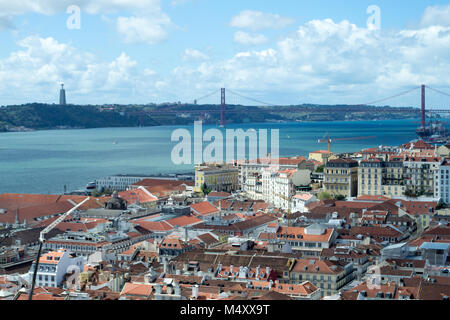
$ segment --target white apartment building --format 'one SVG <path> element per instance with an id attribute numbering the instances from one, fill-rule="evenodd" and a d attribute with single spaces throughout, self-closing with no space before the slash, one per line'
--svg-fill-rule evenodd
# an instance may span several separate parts
<path id="1" fill-rule="evenodd" d="M 58 250 L 43 254 L 39 260 L 38 270 L 36 280 L 36 286 L 56 287 L 60 287 L 64 278 L 67 273 L 77 272 L 83 272 L 84 262 L 83 257 L 74 257 L 64 249 L 60 249 Z M 29 273 L 30 279 L 32 279 L 35 266 L 34 262 Z"/>
<path id="2" fill-rule="evenodd" d="M 296 171 L 291 169 L 292 170 L 288 170 L 278 171 L 278 172 L 275 178 L 274 189 L 274 203 L 275 207 L 285 210 L 290 210 L 292 197 L 296 194 L 295 186 L 293 182 L 292 178 Z"/>
<path id="3" fill-rule="evenodd" d="M 303 165 L 307 159 L 299 155 L 298 157 L 286 158 L 279 158 L 278 161 L 270 159 L 246 160 L 239 164 L 239 183 L 242 187 L 242 191 L 247 191 L 247 178 L 255 176 L 255 174 L 260 176 L 264 170 L 272 168 L 275 166 L 277 166 L 279 170 L 297 169 L 301 166 L 309 167 L 312 172 L 315 168 L 311 168 L 311 164 Z"/>
<path id="4" fill-rule="evenodd" d="M 301 212 L 308 212 L 308 210 L 306 206 L 311 203 L 317 201 L 317 197 L 309 193 L 306 193 L 302 194 L 298 194 L 292 197 L 292 206 L 291 211 L 292 213 Z"/>
<path id="5" fill-rule="evenodd" d="M 296 188 L 294 182 L 295 176 L 298 171 L 294 169 L 282 170 L 276 170 L 268 168 L 263 170 L 262 177 L 262 192 L 263 200 L 272 204 L 276 207 L 285 210 L 289 210 L 291 206 L 292 197 L 296 194 Z"/>
<path id="6" fill-rule="evenodd" d="M 450 167 L 450 163 L 448 163 L 445 159 L 439 167 L 436 173 L 435 178 L 435 192 L 434 197 L 438 199 L 441 199 L 446 204 L 450 203 L 450 186 L 449 181 Z"/>
<path id="7" fill-rule="evenodd" d="M 250 175 L 247 177 L 245 186 L 243 189 L 251 199 L 258 200 L 264 200 L 262 179 L 261 175 L 259 175 L 255 173 L 256 174 Z"/>
<path id="8" fill-rule="evenodd" d="M 423 195 L 433 197 L 436 193 L 436 187 L 435 178 L 441 163 L 441 158 L 437 157 L 405 157 L 404 166 L 405 192 L 409 192 L 418 195 Z"/>

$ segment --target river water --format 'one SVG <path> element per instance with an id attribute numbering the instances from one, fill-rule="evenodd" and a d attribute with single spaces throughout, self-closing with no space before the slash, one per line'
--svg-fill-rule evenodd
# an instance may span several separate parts
<path id="1" fill-rule="evenodd" d="M 171 141 L 172 131 L 182 127 L 193 133 L 193 126 L 180 127 L 162 126 L 160 127 L 132 128 L 108 128 L 73 130 L 57 130 L 9 133 L 0 133 L 0 193 L 62 193 L 66 184 L 68 192 L 84 188 L 88 182 L 106 176 L 116 174 L 148 174 L 193 172 L 193 165 L 178 166 L 172 163 L 171 158 L 172 149 L 177 143 Z M 327 149 L 327 144 L 318 144 L 318 139 L 324 138 L 326 131 L 333 138 L 376 136 L 376 139 L 335 142 L 332 146 L 332 152 L 348 152 L 381 145 L 400 145 L 416 138 L 415 130 L 418 125 L 417 120 L 393 120 L 389 121 L 321 122 L 271 123 L 229 125 L 226 129 L 267 129 L 270 137 L 270 130 L 278 129 L 280 138 L 280 156 L 308 155 L 311 151 Z M 204 131 L 211 128 L 215 126 L 203 126 Z"/>

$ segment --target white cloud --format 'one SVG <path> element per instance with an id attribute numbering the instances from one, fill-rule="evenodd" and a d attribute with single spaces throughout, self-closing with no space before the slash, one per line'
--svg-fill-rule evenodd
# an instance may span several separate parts
<path id="1" fill-rule="evenodd" d="M 268 40 L 264 35 L 260 34 L 251 34 L 241 31 L 237 31 L 234 35 L 234 42 L 245 45 L 258 45 L 266 43 Z"/>
<path id="2" fill-rule="evenodd" d="M 165 28 L 171 24 L 170 18 L 164 15 L 157 18 L 145 17 L 119 17 L 117 21 L 117 31 L 121 36 L 125 43 L 142 43 L 155 44 L 167 39 L 167 32 Z"/>
<path id="3" fill-rule="evenodd" d="M 237 15 L 233 17 L 230 23 L 230 26 L 245 29 L 249 29 L 254 31 L 264 29 L 281 29 L 295 22 L 293 19 L 281 16 L 277 14 L 265 13 L 258 11 L 244 10 Z"/>
<path id="4" fill-rule="evenodd" d="M 161 0 L 98 0 L 94 1 L 84 0 L 22 0 L 20 1 L 0 1 L 0 29 L 13 29 L 11 21 L 12 17 L 29 13 L 37 13 L 47 15 L 53 15 L 59 13 L 66 13 L 66 9 L 70 6 L 74 5 L 80 7 L 81 13 L 94 14 L 100 14 L 103 21 L 108 19 L 107 14 L 116 13 L 120 12 L 121 16 L 117 18 L 117 29 L 123 40 L 127 43 L 145 43 L 154 44 L 162 41 L 167 38 L 167 29 L 173 25 L 169 16 L 162 11 Z M 131 13 L 131 16 L 123 16 L 124 13 Z"/>
<path id="5" fill-rule="evenodd" d="M 136 61 L 130 60 L 132 59 L 123 52 L 119 57 L 108 65 L 109 72 L 107 82 L 105 87 L 113 89 L 117 86 L 123 84 L 127 84 L 131 80 L 132 76 L 132 69 L 137 65 Z"/>
<path id="6" fill-rule="evenodd" d="M 153 12 L 161 10 L 160 0 L 97 0 L 93 1 L 87 0 L 32 0 L 10 1 L 4 0 L 0 2 L 0 12 L 4 15 L 9 15 L 14 16 L 29 13 L 36 13 L 48 15 L 52 15 L 58 13 L 65 12 L 67 8 L 72 5 L 76 5 L 83 11 L 89 14 L 108 13 L 121 11 L 123 10 L 135 13 L 138 12 Z"/>
<path id="7" fill-rule="evenodd" d="M 295 34 L 280 39 L 275 45 L 259 51 L 245 51 L 237 53 L 234 57 L 220 61 L 208 61 L 197 67 L 188 67 L 178 68 L 176 74 L 181 86 L 195 82 L 204 89 L 223 86 L 240 91 L 259 92 L 264 100 L 284 103 L 306 102 L 329 103 L 360 103 L 385 97 L 424 83 L 433 86 L 441 87 L 450 86 L 450 80 L 447 75 L 450 65 L 448 54 L 450 50 L 450 27 L 434 26 L 413 30 L 390 31 L 386 30 L 376 31 L 358 27 L 347 21 L 335 22 L 330 19 L 311 21 L 299 27 Z M 418 103 L 416 95 L 406 97 L 412 101 L 399 99 L 390 103 Z M 179 92 L 189 92 L 187 86 Z"/>
<path id="8" fill-rule="evenodd" d="M 200 61 L 209 60 L 209 56 L 195 49 L 187 48 L 184 52 L 182 56 L 183 61 Z"/>
<path id="9" fill-rule="evenodd" d="M 358 27 L 348 21 L 336 22 L 330 19 L 310 21 L 298 27 L 297 31 L 260 50 L 243 50 L 220 60 L 215 59 L 196 49 L 188 48 L 182 53 L 180 65 L 164 72 L 142 67 L 131 57 L 124 53 L 106 62 L 92 54 L 81 51 L 68 44 L 59 42 L 52 38 L 28 37 L 19 42 L 20 49 L 0 60 L 0 95 L 4 101 L 34 101 L 48 101 L 55 98 L 59 82 L 65 81 L 69 95 L 78 97 L 77 102 L 104 103 L 109 101 L 126 103 L 136 101 L 130 93 L 135 91 L 144 102 L 177 101 L 189 101 L 221 87 L 227 87 L 270 102 L 281 103 L 313 102 L 318 103 L 360 103 L 388 96 L 423 83 L 440 88 L 450 87 L 450 80 L 446 72 L 450 69 L 448 54 L 450 47 L 450 27 L 432 26 L 397 31 L 391 30 L 370 30 Z M 412 94 L 412 101 L 399 99 L 395 103 L 418 103 L 418 94 Z M 196 64 L 182 63 L 196 60 Z"/>
<path id="10" fill-rule="evenodd" d="M 431 6 L 427 7 L 422 17 L 421 22 L 421 26 L 430 26 L 435 25 L 446 26 L 450 26 L 450 4 L 446 5 L 439 6 Z"/>
<path id="11" fill-rule="evenodd" d="M 0 61 L 0 94 L 3 98 L 1 104 L 7 104 L 37 101 L 48 102 L 56 101 L 59 82 L 65 82 L 70 103 L 99 103 L 114 102 L 129 103 L 132 98 L 131 92 L 145 92 L 146 97 L 155 93 L 156 72 L 147 68 L 140 70 L 137 62 L 123 52 L 118 57 L 111 61 L 102 61 L 96 56 L 90 53 L 83 52 L 70 45 L 59 42 L 53 38 L 41 38 L 37 36 L 30 36 L 18 42 L 19 49 Z"/>

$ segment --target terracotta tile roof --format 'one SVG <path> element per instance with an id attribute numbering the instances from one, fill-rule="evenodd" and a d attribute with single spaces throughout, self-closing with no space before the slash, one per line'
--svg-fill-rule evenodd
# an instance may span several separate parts
<path id="1" fill-rule="evenodd" d="M 0 208 L 10 210 L 14 210 L 21 209 L 29 207 L 34 207 L 44 205 L 54 204 L 60 202 L 65 202 L 70 201 L 77 204 L 85 200 L 88 196 L 68 195 L 58 195 L 36 194 L 0 194 Z M 84 210 L 103 207 L 103 203 L 109 199 L 109 197 L 104 197 L 100 198 L 92 198 L 87 202 L 80 207 L 80 210 Z"/>
<path id="2" fill-rule="evenodd" d="M 288 179 L 289 178 L 298 171 L 295 169 L 288 169 L 284 170 L 279 170 L 278 172 L 278 176 L 285 175 L 286 175 Z"/>
<path id="3" fill-rule="evenodd" d="M 253 202 L 249 201 L 233 201 L 232 205 L 229 209 L 229 210 L 236 211 L 249 212 L 251 207 L 252 207 Z"/>
<path id="4" fill-rule="evenodd" d="M 127 201 L 127 203 L 131 204 L 135 203 L 144 204 L 158 201 L 158 198 L 157 198 L 153 196 L 144 188 L 139 188 L 137 189 L 120 192 L 118 193 L 119 197 Z"/>
<path id="5" fill-rule="evenodd" d="M 252 201 L 233 201 L 231 207 L 227 209 L 234 211 L 249 212 L 251 207 L 252 207 L 253 203 Z"/>
<path id="6" fill-rule="evenodd" d="M 178 237 L 174 237 L 168 236 L 170 237 L 165 237 L 158 246 L 161 248 L 167 248 L 176 249 L 180 249 L 180 250 L 188 247 L 188 244 L 183 241 L 179 238 Z"/>
<path id="7" fill-rule="evenodd" d="M 92 197 L 80 207 L 79 208 L 80 210 L 85 211 L 85 210 L 103 208 L 105 202 L 111 199 L 111 197 L 107 196 L 103 196 L 105 197 L 94 198 Z M 59 198 L 58 202 L 65 201 L 69 201 L 73 202 L 77 204 L 83 201 L 88 197 L 84 196 L 80 196 L 64 195 Z"/>
<path id="8" fill-rule="evenodd" d="M 60 251 L 53 251 L 42 255 L 39 260 L 39 263 L 52 264 L 58 264 L 60 260 L 63 256 L 65 253 L 66 252 L 62 250 Z"/>
<path id="9" fill-rule="evenodd" d="M 380 275 L 396 276 L 407 277 L 412 277 L 414 273 L 412 270 L 400 270 L 395 268 L 391 266 L 384 266 L 379 268 Z"/>
<path id="10" fill-rule="evenodd" d="M 449 297 L 450 295 L 450 285 L 428 282 L 422 282 L 419 289 L 418 298 L 420 300 L 429 300 L 442 301 L 444 297 Z"/>
<path id="11" fill-rule="evenodd" d="M 230 193 L 224 192 L 212 192 L 208 194 L 208 197 L 230 197 L 231 195 Z"/>
<path id="12" fill-rule="evenodd" d="M 341 159 L 333 159 L 328 161 L 327 163 L 330 164 L 357 164 L 358 162 L 356 160 L 344 158 L 339 158 Z"/>
<path id="13" fill-rule="evenodd" d="M 143 187 L 153 195 L 157 197 L 161 197 L 169 195 L 173 193 L 178 193 L 186 190 L 186 187 L 183 185 L 191 186 L 191 187 L 195 185 L 195 183 L 191 181 L 178 181 L 172 180 L 150 179 L 145 179 L 143 180 L 132 185 L 132 186 L 137 187 Z"/>
<path id="14" fill-rule="evenodd" d="M 279 164 L 282 165 L 297 165 L 307 160 L 305 157 L 299 156 L 298 157 L 290 158 L 279 158 Z"/>
<path id="15" fill-rule="evenodd" d="M 0 208 L 2 208 L 10 210 L 14 210 L 23 208 L 27 207 L 36 206 L 53 203 L 57 202 L 60 196 L 56 195 L 31 194 L 30 194 L 0 194 Z"/>
<path id="16" fill-rule="evenodd" d="M 440 162 L 441 160 L 441 158 L 437 157 L 429 157 L 431 156 L 421 157 L 417 156 L 413 157 L 409 157 L 407 156 L 404 161 L 411 162 Z"/>
<path id="17" fill-rule="evenodd" d="M 326 242 L 330 241 L 332 235 L 334 230 L 333 228 L 329 228 L 325 229 L 325 233 L 321 235 L 315 235 L 307 234 L 306 231 L 307 228 L 301 227 L 287 227 L 281 226 L 276 233 L 278 238 L 279 238 L 285 235 L 292 236 L 294 237 L 292 239 L 301 239 L 302 241 L 321 242 Z M 298 238 L 298 236 L 301 236 L 301 238 Z"/>
<path id="18" fill-rule="evenodd" d="M 423 235 L 431 235 L 443 237 L 450 237 L 450 226 L 438 226 L 430 228 L 424 232 L 423 231 Z"/>
<path id="19" fill-rule="evenodd" d="M 32 301 L 33 300 L 40 300 L 38 301 L 51 300 L 53 301 L 58 300 L 65 300 L 65 297 L 55 295 L 52 293 L 48 292 L 45 292 L 41 293 L 33 293 Z M 19 300 L 28 300 L 28 294 L 20 294 L 20 296 L 16 299 Z"/>
<path id="20" fill-rule="evenodd" d="M 143 218 L 132 222 L 136 224 L 149 231 L 155 232 L 168 231 L 173 230 L 173 227 L 165 221 L 156 221 L 158 222 L 152 221 L 147 221 L 148 218 Z"/>
<path id="21" fill-rule="evenodd" d="M 269 203 L 260 201 L 256 201 L 254 202 L 253 203 L 252 208 L 254 212 L 259 211 L 266 211 L 270 205 Z"/>
<path id="22" fill-rule="evenodd" d="M 219 207 L 223 210 L 226 210 L 231 206 L 232 202 L 233 201 L 227 200 L 220 200 L 213 202 L 213 204 L 216 208 L 220 208 Z"/>
<path id="23" fill-rule="evenodd" d="M 177 226 L 180 227 L 191 226 L 199 224 L 203 222 L 202 220 L 197 218 L 193 216 L 181 216 L 168 220 L 164 221 L 167 223 L 171 226 L 173 227 Z"/>
<path id="24" fill-rule="evenodd" d="M 210 225 L 200 224 L 195 227 L 198 229 L 217 230 L 225 232 L 243 232 L 250 229 L 259 227 L 260 226 L 277 220 L 277 218 L 266 214 L 255 217 L 249 217 L 249 219 L 244 221 L 237 222 L 228 226 L 224 226 Z"/>
<path id="25" fill-rule="evenodd" d="M 362 214 L 362 209 L 357 206 L 353 207 L 337 207 L 319 206 L 309 210 L 311 212 L 303 214 L 305 217 L 311 219 L 327 219 L 331 218 L 331 214 L 338 213 L 338 218 L 343 219 L 345 218 L 348 221 L 350 221 L 350 217 L 352 213 L 356 215 L 356 217 L 360 217 Z"/>
<path id="26" fill-rule="evenodd" d="M 65 232 L 67 231 L 82 232 L 86 232 L 90 230 L 94 229 L 100 224 L 104 224 L 109 222 L 108 220 L 102 219 L 83 218 L 79 220 L 81 221 L 67 221 L 67 220 L 62 222 L 55 227 L 59 229 L 60 230 Z M 48 225 L 52 222 L 58 218 L 53 218 L 51 219 L 45 220 L 41 225 Z"/>
<path id="27" fill-rule="evenodd" d="M 220 211 L 214 206 L 210 203 L 206 201 L 205 201 L 203 202 L 202 202 L 190 205 L 191 209 L 193 210 L 195 214 L 202 216 L 206 216 L 217 213 Z"/>
<path id="28" fill-rule="evenodd" d="M 386 210 L 390 212 L 392 214 L 398 214 L 398 210 L 399 208 L 395 205 L 396 201 L 393 201 L 392 199 L 381 203 L 357 201 L 336 201 L 335 204 L 336 207 L 344 207 L 354 209 L 358 209 L 363 210 L 361 209 L 374 210 Z"/>
<path id="29" fill-rule="evenodd" d="M 148 298 L 151 294 L 153 289 L 153 285 L 149 284 L 143 284 L 127 282 L 123 288 L 120 294 L 122 296 L 126 295 L 139 296 L 146 298 Z"/>
<path id="30" fill-rule="evenodd" d="M 291 300 L 295 299 L 288 296 L 289 295 L 284 294 L 274 291 L 270 291 L 266 293 L 265 293 L 261 296 L 254 298 L 254 300 L 270 301 L 285 300 Z"/>
<path id="31" fill-rule="evenodd" d="M 350 229 L 350 234 L 355 235 L 368 235 L 374 237 L 394 237 L 396 238 L 402 236 L 402 233 L 396 230 L 389 226 L 383 227 L 364 227 L 356 226 Z"/>
<path id="32" fill-rule="evenodd" d="M 312 294 L 318 290 L 318 288 L 314 286 L 311 282 L 307 281 L 306 281 L 301 284 L 287 284 L 275 283 L 272 289 L 276 292 L 282 293 L 288 295 L 296 295 L 307 296 Z"/>
<path id="33" fill-rule="evenodd" d="M 318 201 L 316 202 L 312 202 L 306 205 L 306 207 L 309 209 L 307 210 L 311 210 L 317 207 L 324 206 L 325 204 L 325 202 L 323 201 Z M 334 203 L 335 199 L 334 201 L 333 199 L 333 205 Z"/>
<path id="34" fill-rule="evenodd" d="M 400 267 L 409 267 L 410 264 L 412 264 L 414 268 L 424 268 L 425 266 L 425 260 L 421 260 L 405 259 L 386 259 L 386 262 L 392 265 L 396 265 Z"/>
<path id="35" fill-rule="evenodd" d="M 64 202 L 59 202 L 39 205 L 26 207 L 18 210 L 8 210 L 6 214 L 0 214 L 0 223 L 14 223 L 17 214 L 19 222 L 23 223 L 26 218 L 27 223 L 34 223 L 37 221 L 35 219 L 47 216 L 58 215 L 64 213 L 68 211 L 74 207 L 74 205 L 68 201 L 62 201 Z"/>
<path id="36" fill-rule="evenodd" d="M 196 237 L 201 240 L 204 243 L 208 245 L 210 245 L 218 242 L 218 240 L 209 233 L 205 233 Z"/>
<path id="37" fill-rule="evenodd" d="M 424 140 L 420 140 L 416 142 L 410 142 L 406 144 L 402 145 L 402 147 L 406 149 L 411 149 L 409 148 L 413 147 L 413 149 L 427 149 L 432 150 L 434 149 L 433 145 L 430 144 L 423 141 Z"/>
<path id="38" fill-rule="evenodd" d="M 307 201 L 313 198 L 313 195 L 311 194 L 298 194 L 293 197 L 295 199 L 304 200 L 302 201 Z"/>
<path id="39" fill-rule="evenodd" d="M 370 157 L 367 159 L 360 162 L 363 163 L 380 163 L 383 162 L 379 159 L 375 157 Z"/>
<path id="40" fill-rule="evenodd" d="M 395 282 L 391 282 L 384 284 L 374 286 L 370 285 L 366 282 L 362 282 L 349 290 L 344 292 L 342 292 L 342 296 L 343 300 L 357 300 L 359 293 L 365 293 L 365 297 L 370 298 L 377 298 L 377 294 L 382 292 L 384 298 L 388 294 L 390 294 L 393 300 L 395 298 L 397 290 L 397 286 Z"/>
<path id="41" fill-rule="evenodd" d="M 396 199 L 392 199 L 388 202 L 392 204 L 401 203 L 401 208 L 405 211 L 412 215 L 433 214 L 438 204 L 437 202 L 413 201 L 409 201 Z"/>
<path id="42" fill-rule="evenodd" d="M 325 274 L 338 274 L 344 271 L 343 267 L 332 262 L 328 260 L 310 259 L 296 259 L 294 264 L 290 272 L 302 273 Z"/>

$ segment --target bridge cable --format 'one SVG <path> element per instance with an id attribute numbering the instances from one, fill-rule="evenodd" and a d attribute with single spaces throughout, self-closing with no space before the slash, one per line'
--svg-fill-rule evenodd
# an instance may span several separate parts
<path id="1" fill-rule="evenodd" d="M 280 106 L 278 105 L 272 104 L 265 102 L 264 102 L 260 100 L 245 96 L 230 89 L 227 89 L 227 91 L 232 93 L 233 94 L 245 99 L 258 103 L 268 106 Z"/>
<path id="2" fill-rule="evenodd" d="M 198 101 L 197 102 L 201 100 L 205 99 L 221 91 L 219 90 L 215 89 L 217 90 L 214 90 L 213 92 L 203 96 L 194 100 Z"/>
<path id="3" fill-rule="evenodd" d="M 368 106 L 373 105 L 377 103 L 385 101 L 401 96 L 405 95 L 416 90 L 421 88 L 419 85 L 418 87 L 414 87 L 414 88 L 400 93 L 389 97 L 377 100 L 363 104 L 351 105 L 349 106 Z"/>
<path id="4" fill-rule="evenodd" d="M 434 91 L 443 95 L 448 96 L 450 97 L 450 94 L 444 92 L 437 89 L 432 88 L 432 87 L 427 86 L 425 87 Z"/>

